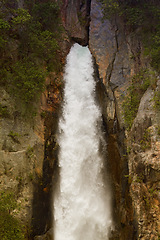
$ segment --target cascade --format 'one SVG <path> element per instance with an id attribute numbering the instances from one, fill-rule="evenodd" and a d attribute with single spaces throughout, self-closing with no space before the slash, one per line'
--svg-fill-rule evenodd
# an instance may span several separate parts
<path id="1" fill-rule="evenodd" d="M 67 57 L 67 62 L 65 70 L 64 79 L 65 82 L 63 112 L 59 122 L 59 133 L 58 140 L 60 148 L 59 157 L 59 167 L 60 169 L 59 184 L 56 191 L 54 199 L 54 240 L 109 240 L 109 233 L 112 225 L 111 208 L 111 196 L 109 188 L 107 184 L 104 180 L 103 159 L 100 152 L 100 142 L 103 142 L 103 138 L 101 132 L 101 112 L 95 101 L 95 83 L 93 75 L 94 70 L 93 67 L 92 55 L 87 47 L 83 47 L 76 43 L 71 49 Z"/>

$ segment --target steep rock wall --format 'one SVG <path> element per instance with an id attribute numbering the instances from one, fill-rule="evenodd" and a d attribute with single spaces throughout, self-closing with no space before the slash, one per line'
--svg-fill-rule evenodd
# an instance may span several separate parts
<path id="1" fill-rule="evenodd" d="M 35 102 L 32 102 L 35 112 L 29 110 L 24 117 L 25 106 L 23 109 L 23 102 L 17 100 L 11 95 L 6 87 L 1 84 L 0 91 L 0 184 L 0 194 L 5 194 L 12 193 L 19 206 L 14 211 L 10 211 L 10 214 L 21 223 L 27 239 L 33 239 L 35 235 L 44 234 L 52 225 L 52 210 L 51 203 L 54 181 L 53 176 L 55 177 L 57 154 L 56 132 L 61 99 L 62 99 L 62 73 L 54 71 L 50 73 L 45 82 L 45 90 L 42 94 L 40 99 Z M 19 42 L 8 37 L 8 46 L 7 57 L 16 62 L 18 60 L 19 46 Z M 26 1 L 20 1 L 6 2 L 8 8 L 14 9 L 26 7 Z M 67 55 L 68 47 L 65 36 L 59 44 L 61 44 L 61 61 L 63 65 L 63 58 Z M 0 228 L 0 233 L 3 233 L 3 225 Z M 11 225 L 9 229 L 13 229 Z"/>
<path id="2" fill-rule="evenodd" d="M 88 34 L 90 9 L 90 4 L 91 0 L 84 0 L 86 1 L 80 0 L 75 1 L 69 0 L 63 0 L 62 10 L 62 16 L 63 24 L 72 43 L 73 42 L 77 42 L 81 44 L 82 45 L 87 45 L 88 43 Z"/>
<path id="3" fill-rule="evenodd" d="M 121 22 L 118 25 L 115 19 L 112 23 L 108 20 L 101 21 L 103 17 L 100 3 L 98 1 L 92 0 L 91 5 L 91 18 L 90 29 L 89 46 L 97 64 L 100 78 L 103 84 L 103 89 L 99 94 L 100 103 L 103 113 L 104 123 L 106 127 L 108 150 L 108 160 L 113 183 L 113 200 L 114 204 L 113 208 L 115 219 L 115 223 L 117 232 L 113 232 L 113 239 L 136 239 L 136 223 L 134 223 L 134 219 L 131 199 L 129 192 L 129 186 L 126 178 L 125 177 L 128 173 L 127 161 L 124 142 L 125 140 L 125 136 L 123 128 L 121 128 L 117 108 L 117 101 L 115 91 L 123 91 L 127 82 L 127 77 L 130 73 L 130 69 L 128 55 L 128 49 L 126 44 L 125 37 Z M 102 98 L 102 91 L 104 92 Z"/>
<path id="4" fill-rule="evenodd" d="M 155 108 L 155 103 L 154 101 L 155 95 L 159 90 L 159 79 L 156 75 L 155 83 L 151 75 L 151 82 L 153 82 L 145 92 L 141 99 L 136 117 L 133 122 L 131 130 L 127 130 L 124 120 L 124 111 L 122 106 L 125 98 L 129 94 L 128 89 L 132 82 L 132 78 L 143 69 L 150 68 L 148 59 L 143 56 L 143 46 L 138 32 L 130 33 L 127 29 L 122 19 L 117 16 L 111 20 L 102 20 L 103 16 L 99 1 L 92 0 L 91 5 L 91 17 L 89 43 L 90 48 L 98 66 L 99 76 L 103 85 L 103 98 L 101 93 L 99 97 L 103 111 L 104 120 L 107 127 L 108 139 L 108 150 L 109 164 L 111 168 L 113 183 L 113 191 L 115 198 L 115 208 L 118 230 L 117 238 L 114 235 L 113 239 L 155 239 L 159 239 L 159 228 L 160 224 L 159 215 L 159 175 L 160 177 L 159 166 L 160 161 L 159 154 L 159 145 L 160 139 L 158 134 L 159 124 L 159 110 Z"/>
<path id="5" fill-rule="evenodd" d="M 106 132 L 106 137 L 108 144 L 108 161 L 110 168 L 113 190 L 113 212 L 115 219 L 116 230 L 112 233 L 112 239 L 158 239 L 159 225 L 159 137 L 156 130 L 158 126 L 159 115 L 153 108 L 152 100 L 155 93 L 159 88 L 158 81 L 155 89 L 148 89 L 142 98 L 140 103 L 138 112 L 133 124 L 131 131 L 125 130 L 124 115 L 122 106 L 124 98 L 128 94 L 127 90 L 131 83 L 131 77 L 135 74 L 143 67 L 149 66 L 148 62 L 143 56 L 143 47 L 141 41 L 136 33 L 132 35 L 127 32 L 122 19 L 117 17 L 111 20 L 102 21 L 102 13 L 100 4 L 97 0 L 92 0 L 90 5 L 90 1 L 63 1 L 62 12 L 63 23 L 67 33 L 67 45 L 62 45 L 62 50 L 64 47 L 64 57 L 73 42 L 77 42 L 83 45 L 87 44 L 89 38 L 89 46 L 95 60 L 95 73 L 97 80 L 97 98 L 102 108 L 104 124 L 104 128 Z M 46 139 L 51 143 L 45 159 L 51 159 L 45 162 L 45 175 L 48 175 L 49 179 L 47 184 L 50 183 L 49 189 L 53 189 L 52 175 L 56 165 L 53 164 L 53 153 L 52 149 L 56 146 L 56 138 L 54 137 L 56 129 L 53 116 L 53 121 L 46 121 L 47 130 Z M 149 150 L 142 151 L 140 142 L 143 137 L 146 128 L 151 128 L 151 146 Z M 51 237 L 49 232 L 42 237 L 38 237 L 35 239 L 44 239 L 49 236 Z M 41 233 L 49 230 L 50 223 Z M 90 25 L 88 38 L 88 30 L 89 20 L 91 20 Z M 52 171 L 48 170 L 52 164 Z M 90 7 L 91 8 L 90 19 L 89 18 Z M 53 111 L 49 112 L 52 116 Z M 56 174 L 53 175 L 54 179 Z"/>
<path id="6" fill-rule="evenodd" d="M 43 124 L 39 116 L 37 118 L 33 128 L 33 122 L 29 120 L 25 120 L 18 116 L 18 112 L 14 108 L 15 105 L 12 98 L 8 94 L 4 89 L 0 89 L 1 94 L 0 95 L 1 105 L 7 108 L 9 113 L 5 118 L 0 118 L 0 160 L 1 158 L 0 167 L 0 173 L 1 191 L 4 190 L 12 191 L 16 193 L 18 197 L 18 201 L 21 207 L 20 217 L 24 222 L 31 221 L 32 211 L 29 206 L 32 205 L 33 185 L 33 181 L 38 178 L 42 177 L 43 159 L 44 152 L 43 149 L 44 144 L 43 129 Z"/>
<path id="7" fill-rule="evenodd" d="M 143 47 L 141 41 L 137 35 L 133 36 L 127 33 L 122 19 L 118 18 L 102 21 L 103 16 L 99 2 L 95 0 L 78 1 L 64 0 L 62 7 L 62 14 L 63 24 L 65 28 L 64 38 L 61 43 L 61 49 L 65 62 L 65 58 L 72 43 L 77 42 L 83 45 L 87 44 L 89 39 L 89 46 L 95 60 L 95 73 L 97 80 L 97 98 L 102 108 L 104 124 L 104 129 L 106 134 L 108 153 L 108 161 L 111 174 L 113 190 L 113 212 L 115 220 L 116 229 L 112 235 L 112 239 L 122 239 L 126 240 L 131 239 L 158 239 L 160 230 L 159 208 L 160 204 L 159 168 L 160 154 L 160 138 L 158 133 L 160 116 L 158 111 L 153 107 L 154 103 L 153 99 L 156 91 L 159 91 L 160 84 L 158 79 L 154 88 L 150 87 L 143 96 L 140 103 L 138 112 L 130 131 L 125 130 L 125 127 L 122 104 L 124 98 L 127 94 L 127 89 L 130 85 L 132 76 L 143 66 L 150 66 L 142 54 Z M 34 121 L 22 119 L 14 107 L 13 100 L 3 88 L 0 89 L 0 95 L 2 107 L 7 107 L 9 113 L 4 119 L 1 115 L 0 124 L 1 124 L 0 133 L 1 137 L 0 144 L 0 172 L 1 190 L 14 190 L 17 195 L 17 199 L 21 204 L 22 208 L 18 215 L 26 222 L 33 227 L 32 238 L 36 235 L 42 235 L 47 231 L 46 235 L 37 237 L 34 239 L 52 239 L 51 231 L 47 232 L 52 226 L 52 217 L 51 206 L 52 194 L 58 173 L 57 162 L 57 157 L 58 147 L 56 141 L 56 135 L 58 119 L 60 112 L 60 105 L 62 98 L 62 72 L 58 76 L 53 72 L 50 77 L 46 81 L 46 90 L 42 95 L 41 102 L 36 106 L 39 110 L 37 115 Z M 150 142 L 148 147 L 144 149 L 141 143 L 146 130 L 149 131 Z M 19 1 L 19 7 L 23 6 L 23 1 Z M 55 87 L 55 79 L 57 79 L 57 84 Z"/>
<path id="8" fill-rule="evenodd" d="M 52 210 L 51 203 L 54 181 L 51 179 L 56 176 L 55 171 L 56 168 L 57 152 L 56 134 L 60 103 L 62 98 L 61 93 L 61 74 L 59 77 L 53 73 L 46 81 L 46 90 L 43 94 L 40 101 L 36 107 L 39 109 L 36 116 L 29 116 L 25 118 L 21 116 L 20 112 L 15 109 L 15 104 L 13 100 L 3 88 L 0 89 L 0 97 L 1 107 L 7 109 L 7 115 L 4 117 L 1 116 L 0 123 L 0 181 L 0 191 L 9 192 L 13 192 L 21 209 L 17 209 L 15 217 L 21 220 L 28 229 L 28 238 L 31 234 L 32 236 L 42 234 L 48 230 L 52 225 Z M 58 84 L 55 87 L 55 77 Z M 31 225 L 32 227 L 32 231 L 30 231 Z"/>

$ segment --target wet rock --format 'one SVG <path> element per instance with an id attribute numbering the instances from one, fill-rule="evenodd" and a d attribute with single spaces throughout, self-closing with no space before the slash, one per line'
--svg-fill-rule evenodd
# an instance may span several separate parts
<path id="1" fill-rule="evenodd" d="M 52 228 L 50 229 L 43 235 L 39 236 L 35 236 L 34 239 L 35 240 L 53 240 L 53 229 Z"/>

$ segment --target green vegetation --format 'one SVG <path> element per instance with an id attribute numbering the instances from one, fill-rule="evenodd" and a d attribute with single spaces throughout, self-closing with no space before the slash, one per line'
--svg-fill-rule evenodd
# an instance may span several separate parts
<path id="1" fill-rule="evenodd" d="M 158 126 L 157 127 L 157 133 L 160 137 L 160 125 Z"/>
<path id="2" fill-rule="evenodd" d="M 7 135 L 10 137 L 11 137 L 14 142 L 19 143 L 20 143 L 18 139 L 19 135 L 20 136 L 17 132 L 9 131 L 11 132 Z"/>
<path id="3" fill-rule="evenodd" d="M 85 16 L 83 16 L 82 12 L 79 11 L 77 14 L 78 14 L 78 18 L 81 25 L 84 26 L 85 26 L 86 22 Z"/>
<path id="4" fill-rule="evenodd" d="M 33 173 L 30 172 L 28 176 L 30 181 L 33 181 L 34 180 L 34 176 Z"/>
<path id="5" fill-rule="evenodd" d="M 40 114 L 41 118 L 45 118 L 47 114 L 46 111 L 42 111 Z"/>
<path id="6" fill-rule="evenodd" d="M 104 18 L 113 19 L 117 16 L 121 17 L 123 19 L 127 32 L 138 35 L 138 39 L 139 37 L 143 43 L 144 49 L 144 55 L 146 55 L 151 65 L 156 72 L 160 73 L 160 10 L 160 2 L 157 0 L 131 0 L 127 1 L 121 0 L 98 0 L 102 3 L 102 7 Z M 155 91 L 156 87 L 157 79 L 155 72 L 146 70 L 142 70 L 133 77 L 131 85 L 128 90 L 128 94 L 125 98 L 123 104 L 124 117 L 125 123 L 128 129 L 130 129 L 132 125 L 133 121 L 136 116 L 141 98 L 148 86 L 151 86 Z M 157 110 L 160 109 L 160 94 L 157 90 L 154 97 L 155 107 Z M 142 52 L 138 52 L 136 56 L 132 55 L 131 58 L 134 59 Z"/>
<path id="7" fill-rule="evenodd" d="M 142 97 L 144 93 L 151 84 L 151 79 L 152 79 L 148 70 L 146 69 L 144 70 L 142 70 L 137 74 L 133 76 L 131 85 L 128 89 L 128 94 L 124 99 L 122 106 L 123 107 L 124 117 L 125 123 L 128 129 L 130 129 L 132 125 L 133 121 L 136 116 L 141 98 Z"/>
<path id="8" fill-rule="evenodd" d="M 134 181 L 138 183 L 142 183 L 144 181 L 145 177 L 142 172 L 141 174 L 137 175 L 135 180 Z"/>
<path id="9" fill-rule="evenodd" d="M 52 70 L 57 72 L 61 70 L 61 65 L 58 40 L 61 38 L 62 29 L 59 16 L 59 8 L 58 4 L 51 1 L 43 3 L 37 1 L 34 3 L 28 2 L 28 9 L 19 8 L 14 10 L 13 5 L 16 5 L 16 1 L 11 5 L 7 0 L 3 0 L 0 4 L 1 8 L 0 13 L 0 52 L 1 56 L 0 63 L 0 85 L 5 87 L 8 92 L 15 98 L 18 105 L 21 109 L 21 113 L 25 115 L 28 109 L 30 114 L 34 112 L 34 103 L 36 103 L 41 93 L 44 89 L 45 78 Z M 0 113 L 2 112 L 0 108 Z"/>
<path id="10" fill-rule="evenodd" d="M 128 178 L 128 184 L 131 184 L 133 179 L 132 180 L 132 176 L 130 175 L 124 175 L 125 178 Z"/>
<path id="11" fill-rule="evenodd" d="M 125 23 L 128 30 L 133 32 L 133 34 L 136 29 L 139 29 L 138 33 L 140 36 L 144 44 L 145 50 L 145 54 L 149 57 L 151 65 L 157 72 L 160 72 L 160 53 L 159 55 L 160 49 L 160 2 L 157 0 L 132 0 L 128 1 L 120 0 L 99 0 L 101 1 L 103 10 L 104 18 L 111 18 L 115 17 L 115 15 L 121 16 L 124 20 Z"/>
<path id="12" fill-rule="evenodd" d="M 160 110 L 160 92 L 156 91 L 153 98 L 155 104 L 155 108 L 158 110 Z"/>
<path id="13" fill-rule="evenodd" d="M 44 79 L 45 75 L 43 70 L 38 66 L 35 66 L 33 62 L 27 61 L 25 58 L 25 61 L 19 61 L 12 66 L 12 79 L 9 80 L 11 81 L 10 88 L 12 89 L 10 89 L 14 94 L 15 97 L 27 104 L 28 102 L 28 104 L 34 101 L 40 94 L 44 87 Z M 27 75 L 27 79 L 26 77 Z"/>
<path id="14" fill-rule="evenodd" d="M 144 199 L 146 209 L 149 210 L 151 207 L 150 199 L 146 196 L 143 196 L 143 201 Z"/>
<path id="15" fill-rule="evenodd" d="M 0 117 L 7 118 L 9 117 L 9 112 L 7 106 L 2 106 L 4 105 L 0 104 Z"/>
<path id="16" fill-rule="evenodd" d="M 21 176 L 17 176 L 16 179 L 18 181 L 19 185 L 22 185 L 23 179 Z"/>
<path id="17" fill-rule="evenodd" d="M 151 142 L 150 129 L 145 129 L 143 135 L 143 136 L 140 142 L 141 148 L 144 152 L 145 150 L 151 148 Z"/>
<path id="18" fill-rule="evenodd" d="M 33 147 L 29 146 L 28 147 L 26 151 L 26 155 L 30 160 L 34 155 L 33 153 L 34 151 Z"/>
<path id="19" fill-rule="evenodd" d="M 25 235 L 23 230 L 24 228 L 24 227 L 12 214 L 13 210 L 17 209 L 18 207 L 16 200 L 13 193 L 9 192 L 0 192 L 0 239 L 3 240 L 23 240 L 25 239 Z"/>
<path id="20" fill-rule="evenodd" d="M 149 192 L 152 199 L 154 197 L 157 196 L 157 189 L 151 188 L 150 187 Z"/>

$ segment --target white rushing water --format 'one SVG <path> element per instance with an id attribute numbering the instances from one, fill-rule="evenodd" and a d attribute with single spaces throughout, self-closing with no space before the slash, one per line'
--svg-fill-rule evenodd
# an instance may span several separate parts
<path id="1" fill-rule="evenodd" d="M 60 185 L 55 195 L 54 204 L 54 240 L 107 240 L 112 221 L 111 220 L 110 194 L 107 186 L 103 182 L 103 176 L 102 172 L 103 166 L 103 161 L 99 151 L 101 132 L 98 126 L 100 124 L 101 114 L 100 110 L 95 102 L 95 82 L 93 76 L 93 66 L 92 57 L 88 47 L 83 47 L 75 43 L 67 57 L 67 62 L 65 70 L 64 80 L 65 80 L 64 98 L 63 115 L 59 123 L 59 129 L 60 133 L 58 139 L 60 147 L 59 159 L 60 173 Z"/>

